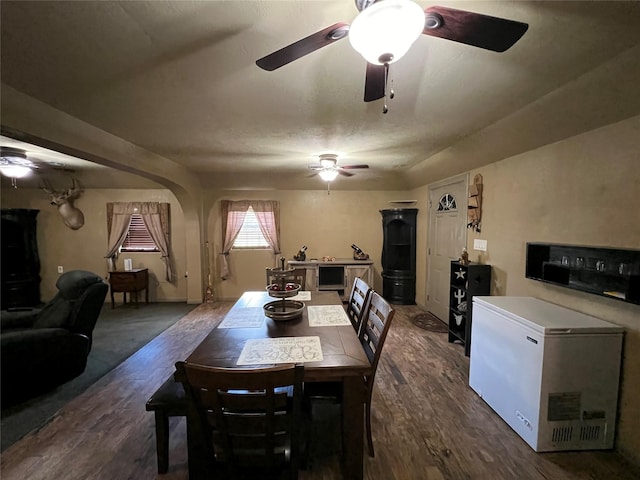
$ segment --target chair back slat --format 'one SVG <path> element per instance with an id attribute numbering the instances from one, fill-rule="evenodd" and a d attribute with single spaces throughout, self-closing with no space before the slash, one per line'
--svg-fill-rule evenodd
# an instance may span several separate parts
<path id="1" fill-rule="evenodd" d="M 371 289 L 367 283 L 359 277 L 356 277 L 353 284 L 348 303 L 346 312 L 356 332 L 358 335 L 362 324 L 362 320 L 365 312 L 364 309 L 371 291 Z"/>
<path id="2" fill-rule="evenodd" d="M 290 416 L 276 413 L 276 415 L 270 420 L 265 414 L 250 416 L 246 414 L 236 415 L 231 414 L 226 417 L 227 423 L 231 432 L 236 431 L 243 432 L 250 429 L 266 430 L 268 422 L 271 421 L 276 434 L 287 434 L 291 426 L 290 423 Z"/>
<path id="3" fill-rule="evenodd" d="M 291 478 L 297 478 L 299 459 L 303 365 L 285 365 L 255 369 L 217 368 L 179 362 L 176 366 L 188 397 L 200 418 L 206 442 L 212 447 L 216 460 L 226 464 L 231 474 L 245 468 L 275 468 L 290 465 Z"/>
<path id="4" fill-rule="evenodd" d="M 261 408 L 264 403 L 264 399 L 265 391 L 260 389 L 249 390 L 244 389 L 242 390 L 237 390 L 221 391 L 216 394 L 218 394 L 223 408 L 226 407 L 238 409 L 251 410 Z M 275 387 L 275 407 L 279 408 L 283 408 L 287 406 L 288 399 L 293 393 L 292 389 L 281 387 Z"/>
<path id="5" fill-rule="evenodd" d="M 372 382 L 375 374 L 384 343 L 394 315 L 395 311 L 387 301 L 375 291 L 371 291 L 365 310 L 362 326 L 360 330 L 360 340 L 364 350 L 373 368 L 373 372 L 370 379 Z"/>

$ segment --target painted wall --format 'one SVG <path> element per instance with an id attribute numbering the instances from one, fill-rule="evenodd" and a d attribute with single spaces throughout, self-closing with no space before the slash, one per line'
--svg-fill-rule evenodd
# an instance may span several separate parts
<path id="1" fill-rule="evenodd" d="M 626 328 L 623 357 L 623 367 L 617 436 L 617 448 L 635 462 L 640 464 L 640 403 L 637 399 L 640 394 L 640 306 L 525 279 L 526 242 L 535 241 L 640 249 L 640 167 L 638 156 L 640 149 L 640 116 L 503 160 L 470 172 L 471 179 L 478 173 L 482 174 L 484 183 L 482 232 L 478 234 L 469 229 L 467 243 L 471 260 L 493 265 L 492 295 L 532 296 L 618 324 Z M 425 304 L 426 259 L 418 257 L 418 303 Z M 475 237 L 488 240 L 488 252 L 477 252 L 472 249 Z M 424 205 L 427 198 L 427 187 L 422 187 L 411 193 Z M 426 234 L 418 238 L 418 252 L 426 251 Z M 426 220 L 421 227 L 426 229 Z"/>
<path id="2" fill-rule="evenodd" d="M 471 177 L 480 172 L 484 178 L 483 218 L 481 235 L 468 230 L 468 246 L 472 260 L 493 265 L 492 295 L 533 296 L 622 325 L 626 330 L 617 439 L 617 449 L 640 464 L 640 404 L 635 399 L 640 393 L 640 307 L 618 301 L 529 280 L 524 277 L 526 241 L 543 241 L 621 247 L 640 248 L 640 197 L 640 171 L 637 153 L 640 149 L 640 116 L 469 171 Z M 389 201 L 409 198 L 418 200 L 416 301 L 424 305 L 427 276 L 427 264 L 428 186 L 422 186 L 409 192 L 386 192 L 310 191 L 209 191 L 205 199 L 207 224 L 212 282 L 218 299 L 235 299 L 248 289 L 264 289 L 265 283 L 264 268 L 275 264 L 274 255 L 266 251 L 237 251 L 230 254 L 232 278 L 222 282 L 219 277 L 219 253 L 222 247 L 219 207 L 220 199 L 269 199 L 281 201 L 281 253 L 289 260 L 303 244 L 309 247 L 308 258 L 324 256 L 352 257 L 351 243 L 356 243 L 374 259 L 374 289 L 382 290 L 380 255 L 382 244 L 381 217 L 378 210 L 389 207 Z M 84 268 L 107 275 L 105 204 L 110 201 L 167 201 L 171 203 L 172 237 L 178 280 L 175 286 L 163 282 L 163 267 L 158 254 L 126 255 L 134 259 L 134 266 L 149 266 L 157 282 L 152 282 L 151 299 L 159 301 L 184 301 L 186 297 L 185 265 L 187 237 L 198 234 L 185 221 L 176 198 L 167 190 L 87 190 L 76 203 L 85 213 L 85 226 L 76 232 L 66 228 L 44 194 L 38 191 L 2 189 L 2 208 L 40 208 L 38 241 L 42 263 L 42 298 L 53 296 L 57 264 L 67 269 Z M 480 256 L 472 248 L 474 237 L 488 240 L 488 251 Z"/>
<path id="3" fill-rule="evenodd" d="M 168 190 L 88 189 L 74 203 L 84 213 L 85 225 L 78 230 L 71 230 L 65 226 L 55 207 L 50 205 L 48 196 L 38 189 L 3 189 L 1 193 L 2 208 L 27 208 L 40 210 L 37 219 L 37 238 L 41 267 L 41 300 L 48 301 L 58 292 L 54 285 L 59 276 L 56 266 L 62 266 L 65 271 L 80 269 L 92 271 L 107 278 L 108 266 L 104 257 L 107 247 L 106 202 L 147 201 L 170 202 L 170 208 L 172 251 L 175 261 L 176 282 L 172 285 L 166 281 L 164 265 L 158 253 L 129 253 L 121 255 L 116 263 L 117 269 L 123 269 L 123 258 L 132 258 L 134 268 L 149 268 L 150 280 L 150 301 L 186 301 L 187 280 L 184 276 L 186 256 L 185 240 L 186 234 L 182 210 L 174 195 Z M 122 302 L 122 294 L 116 294 L 116 302 Z"/>
<path id="4" fill-rule="evenodd" d="M 303 244 L 308 246 L 307 259 L 328 256 L 339 258 L 352 258 L 353 252 L 350 246 L 355 243 L 374 260 L 374 288 L 382 292 L 381 266 L 380 259 L 382 248 L 382 218 L 378 210 L 390 207 L 389 201 L 407 197 L 405 192 L 383 191 L 358 192 L 332 191 L 329 196 L 325 190 L 313 191 L 230 191 L 222 192 L 209 213 L 209 237 L 212 242 L 212 252 L 220 253 L 222 249 L 222 240 L 219 199 L 235 200 L 248 199 L 279 200 L 281 210 L 281 243 L 282 255 L 291 260 Z M 263 290 L 266 284 L 265 267 L 275 265 L 276 259 L 271 252 L 251 250 L 231 251 L 229 258 L 232 277 L 224 282 L 220 278 L 220 257 L 216 254 L 212 255 L 214 291 L 218 298 L 227 299 L 237 298 L 247 289 Z"/>

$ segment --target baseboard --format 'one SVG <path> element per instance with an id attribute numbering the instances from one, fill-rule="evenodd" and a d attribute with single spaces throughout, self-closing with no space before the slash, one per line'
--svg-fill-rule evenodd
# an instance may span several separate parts
<path id="1" fill-rule="evenodd" d="M 171 297 L 169 298 L 155 299 L 150 301 L 149 303 L 180 303 L 195 304 L 199 304 L 203 302 L 199 301 L 188 301 L 186 297 Z M 111 303 L 110 299 L 106 298 L 104 303 L 110 305 Z M 140 299 L 140 304 L 144 304 L 144 299 Z M 115 301 L 116 305 L 120 305 L 122 302 Z M 130 301 L 126 303 L 136 303 Z"/>

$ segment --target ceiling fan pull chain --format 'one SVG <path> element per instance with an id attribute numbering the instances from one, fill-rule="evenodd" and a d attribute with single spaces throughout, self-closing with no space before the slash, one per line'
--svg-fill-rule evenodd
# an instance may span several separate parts
<path id="1" fill-rule="evenodd" d="M 387 100 L 389 95 L 388 94 L 388 80 L 389 68 L 389 64 L 387 61 L 384 65 L 385 72 L 384 79 L 384 99 L 383 114 L 387 114 L 388 113 L 388 109 Z"/>

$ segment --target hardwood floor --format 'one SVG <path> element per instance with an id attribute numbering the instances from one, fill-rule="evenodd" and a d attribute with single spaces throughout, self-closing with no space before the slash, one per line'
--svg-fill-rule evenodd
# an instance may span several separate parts
<path id="1" fill-rule="evenodd" d="M 387 480 L 494 479 L 557 480 L 597 479 L 640 479 L 640 470 L 615 452 L 601 451 L 536 454 L 467 385 L 468 363 L 461 346 L 447 343 L 447 334 L 426 331 L 412 324 L 409 318 L 420 310 L 414 306 L 397 306 L 397 313 L 389 334 L 378 370 L 372 408 L 372 424 L 376 453 L 376 458 L 365 457 L 365 479 Z M 170 465 L 168 474 L 157 476 L 156 467 L 153 414 L 145 411 L 144 404 L 153 391 L 173 372 L 175 361 L 186 357 L 207 333 L 224 315 L 233 304 L 225 302 L 201 305 L 60 410 L 49 424 L 30 434 L 3 452 L 0 462 L 0 476 L 3 480 L 150 479 L 187 479 L 186 437 L 184 419 L 171 420 Z M 320 414 L 318 427 L 323 438 L 314 454 L 313 466 L 300 474 L 301 480 L 331 480 L 340 478 L 338 450 L 339 431 L 329 428 L 329 416 L 336 413 L 327 406 L 325 421 Z"/>

